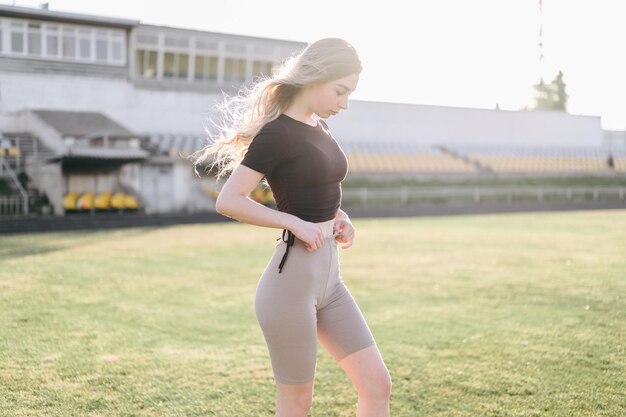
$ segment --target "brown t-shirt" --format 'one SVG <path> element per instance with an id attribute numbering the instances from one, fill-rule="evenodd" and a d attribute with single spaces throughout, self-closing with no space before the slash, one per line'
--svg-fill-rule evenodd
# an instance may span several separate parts
<path id="1" fill-rule="evenodd" d="M 320 119 L 316 128 L 282 113 L 278 118 L 265 124 L 251 142 L 241 164 L 265 175 L 273 193 L 279 211 L 290 213 L 306 221 L 321 222 L 333 219 L 336 215 L 341 203 L 341 183 L 348 173 L 348 162 L 346 156 L 332 135 L 326 123 Z"/>

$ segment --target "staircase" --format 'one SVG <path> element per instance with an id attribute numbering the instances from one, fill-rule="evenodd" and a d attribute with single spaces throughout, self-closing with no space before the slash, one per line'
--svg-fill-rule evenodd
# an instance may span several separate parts
<path id="1" fill-rule="evenodd" d="M 449 155 L 457 159 L 459 159 L 466 163 L 475 167 L 479 172 L 490 173 L 494 172 L 492 168 L 488 166 L 484 165 L 478 161 L 472 159 L 443 145 L 436 146 L 441 152 Z"/>
<path id="2" fill-rule="evenodd" d="M 13 169 L 4 157 L 0 157 L 0 177 L 15 191 L 9 195 L 4 195 L 0 196 L 0 215 L 7 214 L 29 214 L 29 195 L 22 185 Z"/>
<path id="3" fill-rule="evenodd" d="M 40 191 L 30 182 L 23 184 L 24 179 L 20 180 L 20 176 L 25 175 L 30 178 L 28 171 L 38 164 L 45 164 L 46 159 L 54 155 L 52 151 L 46 147 L 34 136 L 28 133 L 5 133 L 0 135 L 2 145 L 5 150 L 0 157 L 0 176 L 12 189 L 10 195 L 0 195 L 0 215 L 28 215 L 31 211 L 33 204 L 37 205 L 41 197 Z"/>

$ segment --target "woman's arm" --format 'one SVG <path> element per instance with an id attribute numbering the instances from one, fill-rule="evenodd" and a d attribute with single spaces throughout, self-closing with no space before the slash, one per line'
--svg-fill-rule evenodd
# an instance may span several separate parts
<path id="1" fill-rule="evenodd" d="M 243 165 L 239 165 L 233 172 L 222 188 L 216 201 L 215 208 L 218 213 L 242 222 L 265 227 L 280 228 L 291 230 L 295 225 L 298 219 L 296 216 L 269 208 L 249 198 L 249 195 L 263 178 L 263 174 L 249 168 Z"/>
<path id="2" fill-rule="evenodd" d="M 349 221 L 349 217 L 346 212 L 339 208 L 337 214 L 335 218 L 335 220 L 340 220 L 338 219 L 344 218 L 344 219 Z"/>
<path id="3" fill-rule="evenodd" d="M 352 246 L 355 234 L 355 230 L 353 225 L 350 220 L 346 212 L 340 209 L 339 209 L 335 218 L 335 221 L 333 226 L 333 230 L 338 233 L 335 239 L 337 242 L 344 243 L 348 244 L 342 247 L 342 249 L 346 249 Z"/>
<path id="4" fill-rule="evenodd" d="M 222 188 L 217 198 L 215 208 L 218 213 L 242 222 L 265 227 L 278 228 L 290 230 L 296 236 L 305 242 L 306 249 L 312 252 L 322 246 L 325 237 L 322 228 L 314 223 L 305 221 L 296 216 L 267 207 L 247 197 L 261 180 L 264 175 L 244 165 L 239 164 Z"/>

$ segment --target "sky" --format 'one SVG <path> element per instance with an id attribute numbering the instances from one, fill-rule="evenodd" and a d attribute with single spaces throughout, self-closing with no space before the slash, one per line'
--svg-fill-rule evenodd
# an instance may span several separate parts
<path id="1" fill-rule="evenodd" d="M 363 66 L 356 92 L 351 95 L 351 99 L 463 107 L 514 110 L 533 105 L 533 86 L 541 77 L 549 83 L 561 69 L 569 98 L 568 111 L 573 114 L 601 116 L 603 129 L 626 130 L 626 25 L 623 18 L 624 0 L 543 0 L 540 14 L 539 0 L 415 0 L 411 1 L 319 0 L 308 3 L 291 0 L 179 0 L 175 1 L 81 0 L 49 0 L 49 10 L 89 14 L 138 20 L 142 23 L 297 41 L 311 43 L 324 37 L 342 37 L 356 48 Z M 0 3 L 26 7 L 38 7 L 43 1 L 15 0 Z M 539 27 L 543 27 L 543 60 L 540 60 Z"/>

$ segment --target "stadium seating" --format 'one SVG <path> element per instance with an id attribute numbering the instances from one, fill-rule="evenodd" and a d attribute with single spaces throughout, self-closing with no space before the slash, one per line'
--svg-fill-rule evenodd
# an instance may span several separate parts
<path id="1" fill-rule="evenodd" d="M 550 147 L 531 147 L 479 146 L 467 146 L 465 147 L 454 147 L 455 151 L 471 160 L 489 168 L 495 172 L 536 173 L 579 173 L 587 172 L 606 173 L 612 170 L 607 163 L 608 153 L 603 148 L 573 147 L 568 148 Z M 615 170 L 623 170 L 623 165 L 624 158 L 615 158 Z"/>
<path id="2" fill-rule="evenodd" d="M 125 210 L 135 210 L 139 209 L 139 204 L 136 197 L 122 192 L 113 193 L 106 191 L 98 194 L 88 191 L 83 193 L 69 192 L 63 197 L 63 206 L 66 212 L 73 212 L 97 210 L 98 211 Z"/>
<path id="3" fill-rule="evenodd" d="M 427 173 L 438 173 L 447 172 L 468 173 L 476 171 L 476 167 L 462 160 L 433 147 L 411 143 L 394 143 L 382 142 L 370 142 L 348 143 L 342 146 L 348 160 L 350 172 L 357 173 L 379 173 L 386 172 L 395 173 L 404 172 Z"/>
<path id="4" fill-rule="evenodd" d="M 524 147 L 475 145 L 465 146 L 433 146 L 381 141 L 373 142 L 347 143 L 342 145 L 352 173 L 463 173 L 471 174 L 480 171 L 519 173 L 607 173 L 613 171 L 626 172 L 626 151 L 613 152 L 614 164 L 612 169 L 608 164 L 608 152 L 600 147 Z"/>

